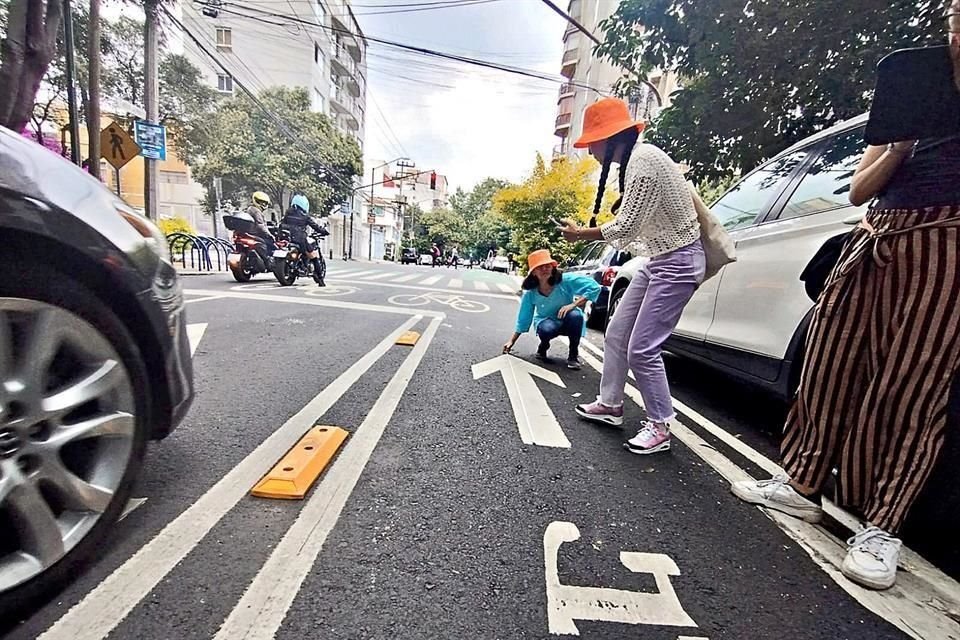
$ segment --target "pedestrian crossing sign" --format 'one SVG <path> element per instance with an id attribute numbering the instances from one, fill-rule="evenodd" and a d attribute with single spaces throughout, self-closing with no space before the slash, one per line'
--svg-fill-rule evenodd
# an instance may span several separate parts
<path id="1" fill-rule="evenodd" d="M 101 155 L 105 159 L 118 170 L 135 157 L 140 154 L 141 148 L 134 140 L 126 130 L 113 120 L 109 125 L 101 131 L 100 137 Z"/>

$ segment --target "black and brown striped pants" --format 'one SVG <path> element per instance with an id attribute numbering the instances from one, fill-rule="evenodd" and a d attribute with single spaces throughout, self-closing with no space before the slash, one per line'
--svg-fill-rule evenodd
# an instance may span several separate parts
<path id="1" fill-rule="evenodd" d="M 838 503 L 862 515 L 869 523 L 895 533 L 929 477 L 944 443 L 949 389 L 960 364 L 960 206 L 919 210 L 872 210 L 851 235 L 819 301 L 810 326 L 799 391 L 788 416 L 781 448 L 784 468 L 802 493 L 818 493 L 834 466 L 838 469 Z"/>

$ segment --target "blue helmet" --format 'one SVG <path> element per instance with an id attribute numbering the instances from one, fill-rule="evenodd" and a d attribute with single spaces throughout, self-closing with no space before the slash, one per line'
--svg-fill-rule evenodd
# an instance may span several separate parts
<path id="1" fill-rule="evenodd" d="M 294 195 L 291 201 L 291 205 L 299 208 L 305 212 L 305 213 L 309 213 L 310 207 L 309 201 L 305 195 L 299 194 Z"/>

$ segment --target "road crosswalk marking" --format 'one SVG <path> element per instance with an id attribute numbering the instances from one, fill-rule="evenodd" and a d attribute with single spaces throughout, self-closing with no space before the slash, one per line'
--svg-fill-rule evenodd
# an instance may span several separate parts
<path id="1" fill-rule="evenodd" d="M 389 277 L 395 274 L 391 272 L 380 272 L 373 275 L 370 275 L 363 278 L 365 280 L 377 280 Z"/>
<path id="2" fill-rule="evenodd" d="M 448 283 L 448 287 L 453 288 L 462 288 L 463 286 L 463 281 L 460 279 L 453 279 Z"/>
<path id="3" fill-rule="evenodd" d="M 378 270 L 365 270 L 350 274 L 350 278 L 356 278 L 378 273 Z M 341 276 L 335 273 L 334 276 L 339 277 Z"/>
<path id="4" fill-rule="evenodd" d="M 418 284 L 427 285 L 432 285 L 438 282 L 443 279 L 443 276 L 432 276 L 423 280 Z"/>
<path id="5" fill-rule="evenodd" d="M 407 282 L 417 279 L 421 274 L 409 274 L 396 278 L 392 279 L 391 282 L 398 282 L 396 283 Z"/>
<path id="6" fill-rule="evenodd" d="M 474 282 L 474 286 L 477 290 L 484 291 L 490 291 L 490 288 L 486 283 L 478 281 Z"/>
<path id="7" fill-rule="evenodd" d="M 515 293 L 516 289 L 505 284 L 501 283 L 497 283 L 497 287 L 502 291 L 506 293 Z"/>

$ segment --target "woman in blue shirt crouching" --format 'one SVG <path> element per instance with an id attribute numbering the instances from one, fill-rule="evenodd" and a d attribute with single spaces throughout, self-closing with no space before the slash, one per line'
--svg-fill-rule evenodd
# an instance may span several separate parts
<path id="1" fill-rule="evenodd" d="M 520 336 L 529 331 L 532 324 L 540 340 L 536 358 L 545 362 L 550 361 L 547 354 L 551 340 L 561 335 L 569 338 L 568 368 L 576 370 L 581 368 L 578 353 L 579 343 L 586 330 L 583 308 L 588 301 L 595 302 L 601 290 L 600 286 L 592 277 L 576 274 L 562 274 L 558 269 L 558 263 L 552 259 L 547 249 L 531 252 L 528 257 L 529 273 L 522 286 L 525 291 L 522 297 L 518 314 L 515 332 L 512 337 L 503 347 L 503 353 L 509 353 Z"/>

